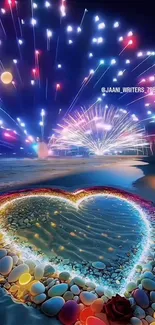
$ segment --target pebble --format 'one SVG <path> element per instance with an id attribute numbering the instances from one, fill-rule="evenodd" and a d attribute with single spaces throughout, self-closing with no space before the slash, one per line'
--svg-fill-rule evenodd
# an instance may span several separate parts
<path id="1" fill-rule="evenodd" d="M 60 284 L 54 285 L 53 287 L 48 290 L 48 296 L 51 297 L 58 296 L 62 296 L 68 289 L 68 284 L 64 283 L 62 283 Z"/>
<path id="2" fill-rule="evenodd" d="M 149 306 L 149 300 L 148 296 L 145 291 L 140 289 L 136 289 L 133 294 L 133 296 L 137 304 L 142 308 L 148 308 Z"/>
<path id="3" fill-rule="evenodd" d="M 41 294 L 45 292 L 45 287 L 42 283 L 38 281 L 38 282 L 33 284 L 30 289 L 30 292 L 32 296 L 35 296 Z"/>
<path id="4" fill-rule="evenodd" d="M 41 311 L 48 316 L 53 317 L 51 316 L 56 316 L 60 311 L 64 305 L 65 304 L 65 300 L 61 297 L 54 297 L 52 298 L 51 298 L 47 300 L 43 303 L 41 307 Z"/>
<path id="5" fill-rule="evenodd" d="M 155 309 L 155 304 L 154 302 L 151 306 L 154 311 Z"/>
<path id="6" fill-rule="evenodd" d="M 71 291 L 74 295 L 79 295 L 80 294 L 80 290 L 78 286 L 77 285 L 73 285 L 73 287 L 72 285 L 70 289 Z"/>
<path id="7" fill-rule="evenodd" d="M 133 325 L 143 325 L 141 320 L 136 317 L 132 317 L 130 320 L 130 323 Z"/>
<path id="8" fill-rule="evenodd" d="M 108 323 L 106 323 L 102 320 L 94 316 L 89 316 L 91 317 L 88 317 L 86 321 L 86 325 L 105 325 Z"/>
<path id="9" fill-rule="evenodd" d="M 31 275 L 34 273 L 34 270 L 36 266 L 35 262 L 31 260 L 25 260 L 24 263 L 29 266 L 29 271 Z"/>
<path id="10" fill-rule="evenodd" d="M 142 283 L 143 288 L 149 291 L 155 290 L 155 281 L 154 281 L 150 279 L 144 279 L 143 278 Z"/>
<path id="11" fill-rule="evenodd" d="M 152 267 L 151 263 L 147 263 L 149 264 L 145 264 L 143 268 L 143 272 L 148 271 L 152 271 Z"/>
<path id="12" fill-rule="evenodd" d="M 72 281 L 74 281 L 72 282 L 78 286 L 83 288 L 85 286 L 85 282 L 84 279 L 83 279 L 79 277 L 74 277 Z"/>
<path id="13" fill-rule="evenodd" d="M 147 315 L 146 318 L 145 318 L 148 323 L 155 322 L 155 318 L 154 318 L 149 315 Z"/>
<path id="14" fill-rule="evenodd" d="M 110 289 L 104 289 L 104 295 L 110 299 L 111 299 L 114 294 L 113 293 Z"/>
<path id="15" fill-rule="evenodd" d="M 70 301 L 66 302 L 64 306 L 62 308 L 59 314 L 59 320 L 63 323 L 61 324 L 67 325 L 71 325 L 75 324 L 75 323 L 78 319 L 80 310 L 78 304 L 74 301 Z"/>
<path id="16" fill-rule="evenodd" d="M 19 259 L 18 256 L 14 255 L 16 256 L 12 256 L 13 262 L 14 267 L 16 265 L 17 265 Z"/>
<path id="17" fill-rule="evenodd" d="M 136 306 L 135 310 L 134 311 L 133 315 L 138 318 L 141 319 L 145 318 L 145 314 L 146 315 L 144 310 L 139 306 Z"/>
<path id="18" fill-rule="evenodd" d="M 22 274 L 27 273 L 29 273 L 29 268 L 27 264 L 21 264 L 17 266 L 11 271 L 10 275 L 9 273 L 8 282 L 14 282 L 18 281 L 18 280 Z"/>
<path id="19" fill-rule="evenodd" d="M 93 267 L 99 270 L 103 270 L 107 267 L 106 266 L 103 262 L 97 261 L 98 262 L 93 262 L 92 265 Z"/>
<path id="20" fill-rule="evenodd" d="M 3 275 L 7 275 L 11 272 L 13 265 L 13 260 L 11 256 L 4 256 L 4 257 L 0 259 L 0 273 Z"/>
<path id="21" fill-rule="evenodd" d="M 103 286 L 97 286 L 95 290 L 98 295 L 99 297 L 100 295 L 100 297 L 104 295 L 104 290 L 105 290 Z"/>
<path id="22" fill-rule="evenodd" d="M 155 280 L 155 278 L 152 272 L 147 271 L 143 273 L 141 277 L 141 279 L 148 278 L 154 280 Z"/>
<path id="23" fill-rule="evenodd" d="M 0 250 L 0 259 L 6 256 L 7 254 L 7 250 L 2 248 Z"/>
<path id="24" fill-rule="evenodd" d="M 95 289 L 96 287 L 96 285 L 92 282 L 91 281 L 87 281 L 85 285 L 90 288 Z"/>
<path id="25" fill-rule="evenodd" d="M 70 291 L 66 291 L 64 295 L 63 296 L 64 300 L 66 301 L 73 300 L 74 296 L 72 292 Z"/>
<path id="26" fill-rule="evenodd" d="M 96 299 L 91 305 L 91 308 L 94 313 L 100 313 L 102 311 L 104 303 L 102 299 L 100 298 Z"/>
<path id="27" fill-rule="evenodd" d="M 55 273 L 55 269 L 50 265 L 46 265 L 44 271 L 44 276 L 46 277 L 54 274 Z"/>
<path id="28" fill-rule="evenodd" d="M 32 297 L 31 298 L 32 302 L 33 302 L 38 305 L 39 304 L 43 303 L 46 299 L 46 294 L 42 293 L 36 296 Z"/>
<path id="29" fill-rule="evenodd" d="M 80 293 L 80 299 L 82 303 L 86 306 L 90 306 L 93 302 L 95 299 L 96 301 L 97 296 L 94 294 L 90 292 L 84 291 Z"/>
<path id="30" fill-rule="evenodd" d="M 137 284 L 134 282 L 129 282 L 129 283 L 126 288 L 127 292 L 131 292 L 137 288 Z"/>
<path id="31" fill-rule="evenodd" d="M 11 286 L 7 281 L 4 285 L 4 288 L 8 290 L 9 290 Z"/>
<path id="32" fill-rule="evenodd" d="M 34 278 L 37 280 L 41 280 L 43 278 L 44 274 L 44 268 L 40 266 L 36 266 L 34 270 Z"/>
<path id="33" fill-rule="evenodd" d="M 66 281 L 69 280 L 70 276 L 70 273 L 65 271 L 63 273 L 62 271 L 59 275 L 59 279 L 62 281 Z"/>
<path id="34" fill-rule="evenodd" d="M 152 302 L 155 302 L 155 291 L 151 291 L 150 294 L 150 298 Z"/>

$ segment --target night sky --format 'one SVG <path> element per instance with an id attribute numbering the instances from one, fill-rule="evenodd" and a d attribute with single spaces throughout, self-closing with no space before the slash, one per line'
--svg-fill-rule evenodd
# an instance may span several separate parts
<path id="1" fill-rule="evenodd" d="M 26 129 L 30 135 L 40 136 L 40 129 L 39 125 L 41 108 L 44 108 L 46 112 L 46 125 L 45 132 L 47 137 L 53 133 L 52 129 L 60 122 L 78 91 L 85 77 L 89 75 L 90 69 L 96 69 L 100 59 L 105 59 L 105 64 L 103 69 L 93 76 L 91 81 L 81 94 L 72 111 L 81 105 L 86 106 L 91 105 L 101 94 L 101 86 L 136 86 L 140 80 L 136 77 L 142 72 L 155 63 L 155 57 L 152 56 L 137 69 L 131 73 L 131 70 L 143 60 L 139 58 L 137 60 L 137 52 L 142 51 L 155 50 L 155 23 L 153 9 L 150 1 L 145 2 L 141 1 L 114 0 L 100 1 L 82 1 L 66 0 L 66 17 L 63 17 L 60 26 L 60 1 L 50 1 L 52 8 L 45 8 L 45 1 L 34 1 L 39 7 L 33 10 L 33 15 L 37 22 L 35 29 L 35 36 L 33 33 L 33 28 L 30 22 L 32 17 L 30 0 L 24 0 L 18 1 L 17 9 L 12 0 L 12 14 L 15 22 L 16 34 L 9 6 L 6 1 L 0 0 L 0 7 L 6 9 L 6 15 L 0 15 L 6 34 L 6 36 L 0 26 L 0 39 L 2 42 L 0 50 L 1 69 L 1 73 L 5 70 L 11 70 L 16 87 L 12 85 L 6 86 L 0 83 L 1 108 L 5 109 L 15 120 L 19 116 L 26 124 Z M 127 104 L 143 95 L 139 94 L 130 94 L 119 100 L 120 95 L 111 94 L 102 99 L 104 104 L 111 104 L 125 108 Z M 145 104 L 149 100 L 145 98 L 127 107 L 131 112 L 137 114 L 140 119 L 148 116 L 147 115 Z M 132 30 L 134 34 L 134 45 L 124 51 L 121 56 L 117 56 L 124 46 L 117 40 L 122 34 L 125 38 L 127 33 Z M 33 87 L 30 80 L 35 79 L 32 70 L 35 66 L 34 53 L 34 35 L 35 37 L 35 50 L 39 50 L 39 60 L 40 82 L 37 77 Z M 119 61 L 116 66 L 109 70 L 94 89 L 95 84 L 109 64 L 109 60 L 113 58 Z M 104 30 L 98 31 L 94 18 L 97 14 L 100 18 L 100 22 L 104 21 L 107 26 Z M 118 84 L 113 84 L 112 79 L 117 76 L 118 70 L 128 69 L 126 74 L 119 80 Z M 53 35 L 50 41 L 50 50 L 47 52 L 47 43 L 46 30 L 48 29 L 52 31 Z M 18 129 L 4 114 L 0 114 L 1 118 L 7 123 L 7 127 Z M 82 27 L 81 33 L 77 33 L 77 28 L 80 24 L 81 19 L 85 8 L 88 8 Z M 103 44 L 97 45 L 92 43 L 92 38 L 102 36 L 104 40 Z M 145 78 L 154 75 L 154 67 L 146 73 L 141 77 Z M 69 24 L 75 29 L 72 33 L 67 33 L 66 29 Z M 150 99 L 152 113 L 155 108 L 154 102 L 155 98 Z M 116 29 L 112 28 L 115 21 L 119 21 L 120 27 Z M 125 66 L 125 59 L 130 59 L 131 63 L 130 67 Z M 61 89 L 57 93 L 55 100 L 57 82 L 61 85 Z M 91 52 L 94 54 L 92 60 L 87 56 Z M 59 44 L 56 60 L 56 51 L 59 36 Z M 17 65 L 13 64 L 13 58 L 18 60 Z M 23 45 L 18 44 L 19 39 L 23 39 Z M 73 44 L 68 44 L 69 39 L 73 40 Z M 62 64 L 62 68 L 58 70 L 58 64 Z M 150 83 L 146 86 L 154 86 L 154 83 Z M 24 19 L 24 25 L 21 24 L 21 19 Z M 59 109 L 63 110 L 59 115 Z M 22 36 L 21 34 L 20 25 L 22 30 Z"/>

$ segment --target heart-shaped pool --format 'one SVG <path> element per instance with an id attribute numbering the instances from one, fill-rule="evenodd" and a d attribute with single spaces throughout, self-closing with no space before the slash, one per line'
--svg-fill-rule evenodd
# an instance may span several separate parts
<path id="1" fill-rule="evenodd" d="M 99 188 L 101 189 L 91 189 L 83 191 L 79 191 L 73 194 L 55 190 L 42 190 L 22 192 L 5 196 L 1 200 L 1 226 L 11 235 L 15 238 L 18 244 L 23 244 L 41 252 L 60 269 L 63 268 L 71 270 L 81 275 L 109 286 L 116 290 L 123 284 L 125 278 L 129 276 L 135 265 L 141 258 L 144 253 L 148 250 L 151 231 L 150 225 L 147 219 L 145 212 L 131 195 L 126 195 L 113 189 Z"/>

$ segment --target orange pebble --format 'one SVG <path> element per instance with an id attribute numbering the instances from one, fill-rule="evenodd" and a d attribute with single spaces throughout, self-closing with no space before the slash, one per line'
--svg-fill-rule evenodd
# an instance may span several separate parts
<path id="1" fill-rule="evenodd" d="M 80 321 L 85 324 L 86 321 L 89 316 L 93 316 L 94 314 L 94 313 L 90 307 L 87 307 L 83 309 L 80 314 Z"/>
<path id="2" fill-rule="evenodd" d="M 104 304 L 103 299 L 99 298 L 97 299 L 91 304 L 91 308 L 94 313 L 100 313 L 102 311 L 103 307 Z"/>
<path id="3" fill-rule="evenodd" d="M 86 321 L 86 325 L 108 325 L 106 323 L 96 317 L 92 316 L 88 317 Z"/>

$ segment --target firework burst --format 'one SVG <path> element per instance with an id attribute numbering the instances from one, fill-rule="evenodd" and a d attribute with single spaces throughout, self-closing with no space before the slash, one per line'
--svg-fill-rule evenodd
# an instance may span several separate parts
<path id="1" fill-rule="evenodd" d="M 56 130 L 57 136 L 57 140 L 53 141 L 53 137 L 51 140 L 51 146 L 61 149 L 63 148 L 80 147 L 87 149 L 91 153 L 98 155 L 103 155 L 115 151 L 124 150 L 128 150 L 132 149 L 136 146 L 136 149 L 141 148 L 147 144 L 145 138 L 145 130 L 140 124 L 138 120 L 134 115 L 130 115 L 126 110 L 122 109 L 115 109 L 112 105 L 109 109 L 107 105 L 104 107 L 100 105 L 97 105 L 86 110 L 81 107 L 81 111 L 77 111 L 73 114 L 64 119 L 64 123 L 57 125 L 60 127 Z"/>

